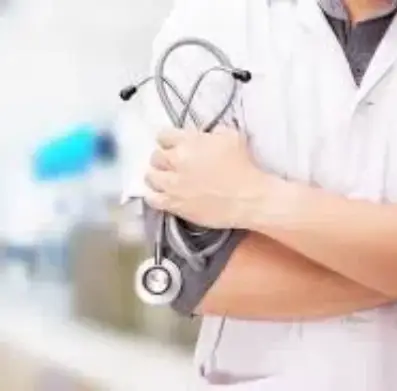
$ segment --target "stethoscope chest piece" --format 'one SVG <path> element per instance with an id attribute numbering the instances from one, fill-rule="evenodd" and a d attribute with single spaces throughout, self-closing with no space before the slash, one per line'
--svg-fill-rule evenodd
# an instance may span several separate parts
<path id="1" fill-rule="evenodd" d="M 179 267 L 173 262 L 166 258 L 161 259 L 161 265 L 153 258 L 149 258 L 139 266 L 135 275 L 135 289 L 138 296 L 144 303 L 154 306 L 161 306 L 171 304 L 179 295 L 182 288 L 182 276 Z"/>

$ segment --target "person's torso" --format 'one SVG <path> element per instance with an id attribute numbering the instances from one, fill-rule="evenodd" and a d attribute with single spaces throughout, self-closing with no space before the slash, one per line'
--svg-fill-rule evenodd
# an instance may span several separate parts
<path id="1" fill-rule="evenodd" d="M 397 99 L 397 71 L 395 67 L 397 56 L 397 20 L 393 21 L 370 63 L 359 88 L 356 84 L 344 52 L 315 0 L 298 0 L 296 7 L 293 1 L 280 1 L 269 13 L 268 2 L 260 0 L 246 1 L 246 15 L 249 22 L 244 33 L 245 50 L 236 50 L 235 59 L 253 72 L 253 80 L 243 91 L 239 109 L 257 161 L 265 169 L 289 179 L 303 181 L 352 198 L 362 198 L 377 202 L 397 202 L 397 117 L 394 112 Z M 197 349 L 197 363 L 205 389 L 237 391 L 244 390 L 285 391 L 289 390 L 322 391 L 346 390 L 351 391 L 391 391 L 397 387 L 397 378 L 393 367 L 397 359 L 397 305 L 390 306 L 323 321 L 282 323 L 274 322 L 246 322 L 229 319 L 205 318 Z M 226 50 L 232 50 L 230 36 L 225 38 Z M 234 34 L 239 43 L 237 30 Z M 263 15 L 268 16 L 265 24 Z"/>

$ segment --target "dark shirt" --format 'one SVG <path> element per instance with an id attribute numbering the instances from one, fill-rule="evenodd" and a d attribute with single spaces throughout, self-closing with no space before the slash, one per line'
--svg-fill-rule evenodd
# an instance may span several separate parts
<path id="1" fill-rule="evenodd" d="M 386 32 L 394 18 L 396 11 L 390 13 L 381 17 L 358 23 L 356 26 L 352 26 L 349 20 L 341 19 L 331 15 L 324 11 L 324 13 L 343 49 L 350 66 L 352 73 L 357 85 L 361 84 L 363 78 L 374 55 Z"/>

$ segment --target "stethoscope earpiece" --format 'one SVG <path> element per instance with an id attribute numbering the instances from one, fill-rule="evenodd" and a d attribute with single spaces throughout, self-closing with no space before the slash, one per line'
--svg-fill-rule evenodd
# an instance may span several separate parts
<path id="1" fill-rule="evenodd" d="M 139 266 L 135 275 L 135 289 L 138 296 L 144 303 L 153 306 L 163 306 L 168 305 L 175 301 L 179 295 L 182 288 L 182 276 L 179 267 L 173 262 L 166 258 L 162 258 L 161 263 L 156 262 L 155 258 L 150 258 L 145 261 Z"/>

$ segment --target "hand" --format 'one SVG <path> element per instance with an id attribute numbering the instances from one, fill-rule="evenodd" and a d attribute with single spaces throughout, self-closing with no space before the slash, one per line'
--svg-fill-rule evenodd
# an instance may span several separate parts
<path id="1" fill-rule="evenodd" d="M 249 154 L 246 139 L 234 129 L 228 128 L 218 128 L 212 133 L 202 133 L 192 130 L 173 130 L 162 132 L 158 137 L 158 148 L 152 155 L 151 164 L 146 176 L 146 183 L 148 187 L 146 202 L 155 209 L 167 211 L 188 221 L 204 227 L 221 229 L 230 228 L 244 228 L 245 215 L 252 209 L 254 204 L 260 199 L 263 191 L 263 178 L 265 174 L 256 167 Z"/>

